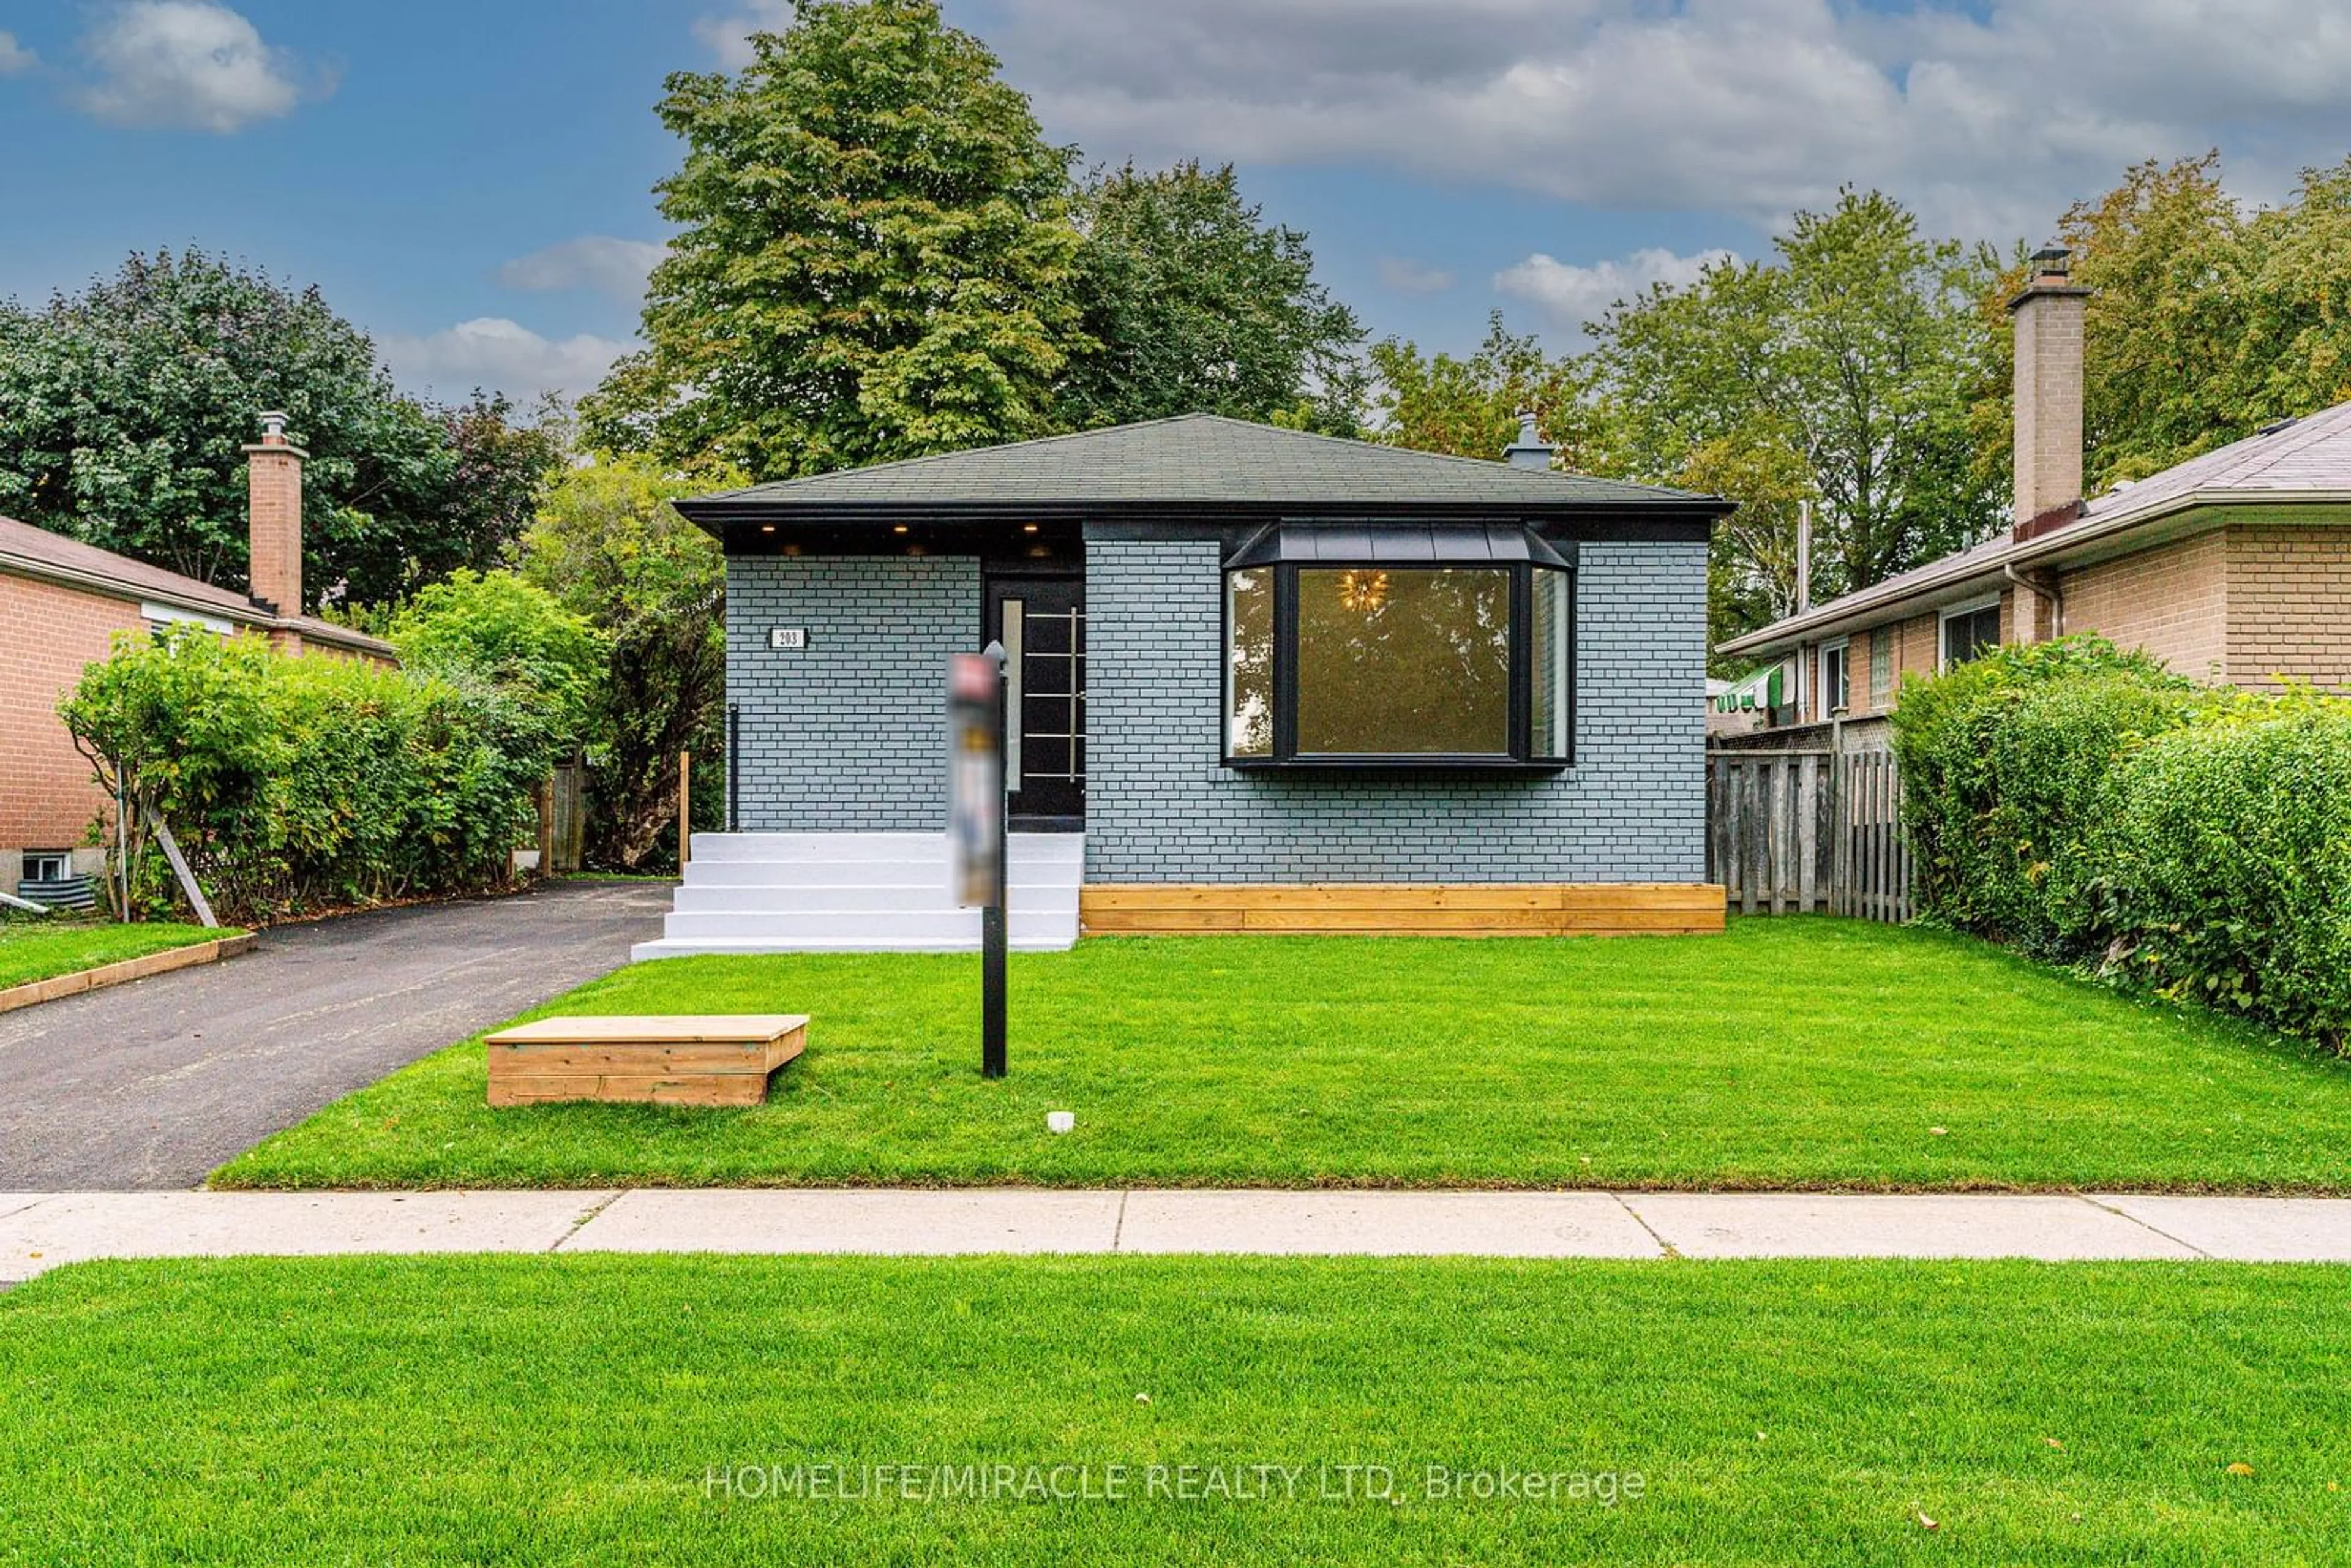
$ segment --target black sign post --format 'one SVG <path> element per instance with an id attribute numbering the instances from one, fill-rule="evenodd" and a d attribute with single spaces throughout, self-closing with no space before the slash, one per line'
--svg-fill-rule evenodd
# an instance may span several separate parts
<path id="1" fill-rule="evenodd" d="M 1006 781 L 1004 772 L 1005 649 L 993 642 L 983 653 L 953 656 L 949 682 L 949 838 L 955 860 L 953 872 L 958 904 L 982 909 L 982 1076 L 1001 1079 L 1007 1071 Z"/>

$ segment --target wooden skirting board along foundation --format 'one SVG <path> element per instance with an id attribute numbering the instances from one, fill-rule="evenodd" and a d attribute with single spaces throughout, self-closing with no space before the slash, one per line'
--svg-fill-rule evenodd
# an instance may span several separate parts
<path id="1" fill-rule="evenodd" d="M 1322 933 L 1391 936 L 1718 935 L 1725 929 L 1726 894 L 1721 885 L 1671 883 L 1227 883 L 1088 884 L 1081 890 L 1081 929 L 1085 934 Z"/>
<path id="2" fill-rule="evenodd" d="M 764 1101 L 769 1074 L 803 1051 L 808 1019 L 804 1015 L 558 1017 L 540 1019 L 487 1036 L 488 1103 L 493 1107 L 587 1099 L 590 1100 L 713 1106 L 757 1105 Z"/>

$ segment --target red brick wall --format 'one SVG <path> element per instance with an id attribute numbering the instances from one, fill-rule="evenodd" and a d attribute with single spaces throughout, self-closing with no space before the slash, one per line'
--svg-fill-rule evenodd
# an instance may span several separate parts
<path id="1" fill-rule="evenodd" d="M 58 700 L 75 685 L 87 664 L 108 657 L 112 633 L 143 625 L 138 604 L 16 576 L 0 575 L 0 850 L 65 848 L 77 844 L 106 800 L 56 712 Z M 0 862 L 0 885 L 14 889 L 16 866 Z"/>

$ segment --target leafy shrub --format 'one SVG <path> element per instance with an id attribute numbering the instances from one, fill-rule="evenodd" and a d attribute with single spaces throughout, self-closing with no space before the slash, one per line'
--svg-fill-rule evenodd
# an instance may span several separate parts
<path id="1" fill-rule="evenodd" d="M 521 572 L 595 629 L 607 653 L 589 705 L 587 864 L 603 869 L 638 871 L 666 863 L 674 840 L 677 755 L 682 749 L 695 752 L 693 815 L 706 826 L 724 819 L 725 693 L 724 559 L 716 541 L 684 518 L 669 503 L 679 497 L 747 480 L 723 468 L 689 477 L 641 457 L 601 455 L 562 474 L 524 543 Z"/>
<path id="2" fill-rule="evenodd" d="M 2143 738 L 2181 724 L 2196 703 L 2194 688 L 2144 654 L 2121 653 L 2100 638 L 2074 637 L 2037 645 L 2003 647 L 1938 678 L 1908 682 L 1893 717 L 1893 741 L 1905 781 L 1905 825 L 1913 851 L 1918 908 L 1930 918 L 2049 956 L 2061 952 L 2074 934 L 2069 908 L 2051 896 L 2053 885 L 2070 885 L 2064 869 L 2101 810 L 2102 793 L 2117 759 Z"/>
<path id="3" fill-rule="evenodd" d="M 246 923 L 319 906 L 486 889 L 510 878 L 510 850 L 531 835 L 534 789 L 550 768 L 560 736 L 546 706 L 457 664 L 437 675 L 320 656 L 288 657 L 256 637 L 225 638 L 184 625 L 155 637 L 125 637 L 107 662 L 90 666 L 60 711 L 105 789 L 126 803 L 124 841 L 131 860 L 134 912 L 168 907 L 174 885 L 144 833 L 149 808 L 171 829 L 197 878 L 224 917 Z"/>
<path id="4" fill-rule="evenodd" d="M 605 639 L 584 619 L 563 607 L 551 593 L 515 571 L 482 573 L 461 568 L 444 580 L 423 588 L 392 621 L 386 632 L 410 669 L 457 678 L 477 677 L 544 706 L 554 727 L 567 739 L 581 739 L 607 652 Z"/>
<path id="5" fill-rule="evenodd" d="M 2250 1015 L 2341 1051 L 2351 1050 L 2351 703 L 2303 691 L 2278 695 L 2198 691 L 2142 655 L 2124 654 L 2092 638 L 2001 650 L 1944 676 L 1908 684 L 1892 722 L 1924 916 L 2146 985 L 2163 994 Z"/>
<path id="6" fill-rule="evenodd" d="M 2194 725 L 2155 737 L 2122 760 L 2108 782 L 2073 895 L 2083 937 L 2102 944 L 2099 962 L 2174 995 L 2246 1013 L 2342 1051 L 2351 1044 L 2351 704 L 2303 693 L 2278 698 L 2242 696 L 2214 702 Z"/>

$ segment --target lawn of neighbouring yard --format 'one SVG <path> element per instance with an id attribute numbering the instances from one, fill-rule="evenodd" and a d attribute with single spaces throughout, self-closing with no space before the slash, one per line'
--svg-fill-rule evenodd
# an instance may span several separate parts
<path id="1" fill-rule="evenodd" d="M 2340 1269 L 2209 1264 L 1522 1263 L 1470 1260 L 645 1259 L 580 1257 L 110 1263 L 68 1268 L 0 1297 L 0 1562 L 995 1563 L 2306 1563 L 2340 1561 L 2351 1502 L 2351 1305 Z M 1458 1476 L 1559 1476 L 1560 1498 L 1430 1497 L 1430 1466 Z M 940 1498 L 984 1464 L 996 1496 Z"/>
<path id="2" fill-rule="evenodd" d="M 172 924 L 120 924 L 56 916 L 0 919 L 0 989 L 160 952 L 241 934 L 235 931 Z"/>
<path id="3" fill-rule="evenodd" d="M 216 1171 L 215 1186 L 300 1186 L 899 1184 L 1593 1186 L 1627 1187 L 2095 1188 L 2351 1191 L 2351 1064 L 2216 1017 L 2137 1002 L 1962 937 L 1826 918 L 1740 921 L 1721 939 L 1491 940 L 1238 937 L 1089 940 L 1069 953 L 1012 956 L 1009 1079 L 977 1077 L 976 956 L 813 955 L 678 959 L 626 967 L 533 1013 L 792 1011 L 813 1015 L 808 1054 L 778 1072 L 765 1107 L 731 1111 L 586 1104 L 488 1110 L 484 1047 L 470 1040 L 338 1103 Z M 1075 1112 L 1073 1134 L 1046 1132 L 1052 1109 Z"/>

